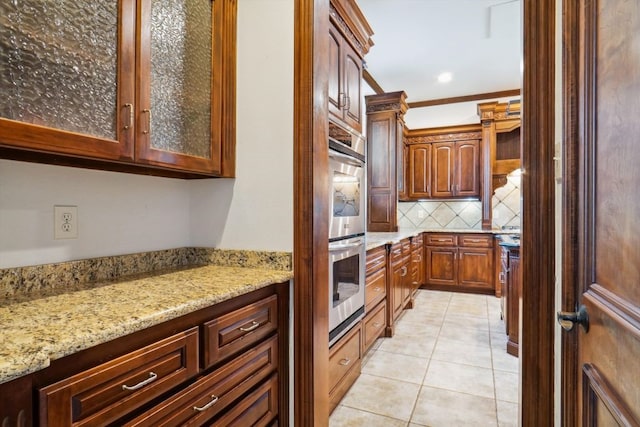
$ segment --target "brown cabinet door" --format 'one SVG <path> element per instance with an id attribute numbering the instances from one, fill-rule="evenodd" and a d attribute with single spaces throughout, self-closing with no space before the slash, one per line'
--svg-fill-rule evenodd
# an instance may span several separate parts
<path id="1" fill-rule="evenodd" d="M 345 104 L 343 105 L 344 111 L 344 118 L 345 122 L 360 133 L 362 129 L 361 87 L 362 75 L 362 61 L 348 43 L 343 43 L 344 51 L 344 57 L 343 61 L 344 71 L 344 84 Z"/>
<path id="2" fill-rule="evenodd" d="M 0 27 L 0 39 L 6 41 L 2 46 L 2 77 L 0 85 L 3 100 L 0 109 L 0 141 L 2 145 L 33 150 L 112 160 L 132 160 L 134 156 L 135 58 L 135 2 L 130 0 L 118 2 L 92 2 L 98 20 L 82 12 L 76 1 L 64 0 L 55 3 L 60 31 L 52 31 L 36 36 L 44 28 L 50 28 L 46 21 L 51 18 L 46 2 L 32 1 L 6 8 L 6 19 Z"/>
<path id="3" fill-rule="evenodd" d="M 453 181 L 454 177 L 453 171 L 454 161 L 454 142 L 444 142 L 442 143 L 434 143 L 432 148 L 433 154 L 431 189 L 431 196 L 435 198 L 449 198 L 454 196 L 454 185 Z"/>
<path id="4" fill-rule="evenodd" d="M 489 248 L 464 248 L 460 247 L 458 251 L 458 280 L 460 285 L 483 288 L 493 289 L 493 250 Z"/>
<path id="5" fill-rule="evenodd" d="M 342 93 L 343 81 L 342 45 L 342 37 L 331 24 L 329 35 L 329 51 L 328 55 L 329 71 L 328 94 L 328 104 L 329 112 L 341 118 L 342 116 L 342 107 L 344 94 Z"/>
<path id="6" fill-rule="evenodd" d="M 398 318 L 404 306 L 405 286 L 406 278 L 408 275 L 408 270 L 407 265 L 403 262 L 395 264 L 392 268 L 392 280 L 391 299 L 390 303 L 394 320 Z"/>
<path id="7" fill-rule="evenodd" d="M 435 285 L 444 285 L 455 286 L 457 283 L 457 248 L 451 247 L 426 247 L 426 282 Z"/>
<path id="8" fill-rule="evenodd" d="M 454 157 L 455 163 L 454 170 L 455 174 L 454 183 L 454 196 L 459 197 L 479 197 L 480 193 L 480 180 L 479 176 L 480 166 L 480 149 L 479 140 L 472 140 L 468 141 L 457 142 L 455 148 L 456 152 Z"/>
<path id="9" fill-rule="evenodd" d="M 432 144 L 415 144 L 408 147 L 408 194 L 409 198 L 427 198 L 431 197 L 431 178 L 432 148 Z"/>
<path id="10" fill-rule="evenodd" d="M 508 335 L 507 348 L 507 352 L 518 357 L 519 329 L 519 302 L 521 294 L 521 288 L 519 252 L 510 251 L 509 260 L 509 269 L 507 275 L 507 305 L 506 326 Z"/>

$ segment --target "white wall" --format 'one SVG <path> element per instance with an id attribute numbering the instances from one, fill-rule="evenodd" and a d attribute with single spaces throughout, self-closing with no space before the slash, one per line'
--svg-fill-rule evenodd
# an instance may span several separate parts
<path id="1" fill-rule="evenodd" d="M 11 161 L 0 159 L 0 268 L 30 265 L 185 246 L 189 244 L 189 195 L 188 182 L 179 180 Z M 78 205 L 78 239 L 68 240 L 53 240 L 53 206 L 57 205 Z"/>
<path id="2" fill-rule="evenodd" d="M 273 250 L 292 251 L 293 243 L 293 69 L 294 3 L 290 0 L 242 0 L 238 2 L 237 87 L 237 179 L 195 182 L 191 186 L 192 233 L 191 240 L 194 246 L 212 246 L 231 249 Z"/>
<path id="3" fill-rule="evenodd" d="M 289 0 L 242 0 L 238 2 L 237 178 L 188 181 L 0 160 L 0 268 L 14 267 L 188 246 L 204 246 L 237 249 L 274 250 L 292 251 L 293 242 L 293 2 Z M 53 208 L 55 204 L 78 206 L 79 238 L 75 240 L 53 240 Z"/>

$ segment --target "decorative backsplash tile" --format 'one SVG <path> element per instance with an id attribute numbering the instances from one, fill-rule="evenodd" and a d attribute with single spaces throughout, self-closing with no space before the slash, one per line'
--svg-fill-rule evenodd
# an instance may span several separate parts
<path id="1" fill-rule="evenodd" d="M 292 270 L 292 253 L 281 252 L 226 250 L 207 248 L 177 248 L 173 249 L 81 260 L 50 264 L 0 269 L 0 298 L 7 298 L 19 295 L 47 295 L 72 290 L 78 285 L 119 279 L 123 277 L 208 264 L 257 268 L 268 268 L 276 270 Z"/>
<path id="2" fill-rule="evenodd" d="M 492 199 L 493 212 L 492 219 L 494 228 L 499 228 L 503 226 L 520 227 L 521 223 L 521 174 L 520 170 L 516 170 L 507 176 L 507 183 L 496 190 Z"/>
<path id="3" fill-rule="evenodd" d="M 410 228 L 431 229 L 435 228 L 450 229 L 481 229 L 481 202 L 477 201 L 420 201 L 418 202 L 398 202 L 398 222 L 399 228 Z"/>
<path id="4" fill-rule="evenodd" d="M 398 226 L 402 229 L 481 229 L 482 207 L 480 201 L 419 201 L 417 202 L 398 202 Z M 521 221 L 520 190 L 521 177 L 519 170 L 507 176 L 507 184 L 497 189 L 492 199 L 493 213 L 493 227 L 498 228 L 505 226 L 520 226 Z"/>

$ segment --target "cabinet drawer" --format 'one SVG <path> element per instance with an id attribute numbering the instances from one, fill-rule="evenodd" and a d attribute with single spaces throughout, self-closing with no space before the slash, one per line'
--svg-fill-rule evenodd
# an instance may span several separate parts
<path id="1" fill-rule="evenodd" d="M 431 246 L 457 246 L 457 236 L 452 234 L 427 234 L 426 241 L 426 245 Z"/>
<path id="2" fill-rule="evenodd" d="M 402 244 L 398 242 L 399 243 L 396 243 L 391 246 L 389 258 L 391 263 L 394 264 L 402 259 L 403 253 L 403 249 Z"/>
<path id="3" fill-rule="evenodd" d="M 195 327 L 78 374 L 40 390 L 40 405 L 41 409 L 40 426 L 63 426 L 104 425 L 114 421 L 198 373 L 198 333 Z"/>
<path id="4" fill-rule="evenodd" d="M 411 240 L 411 246 L 412 250 L 415 250 L 423 245 L 423 239 L 422 234 L 417 235 L 419 236 L 414 236 Z"/>
<path id="5" fill-rule="evenodd" d="M 411 241 L 407 238 L 408 239 L 403 239 L 401 242 L 403 255 L 406 255 L 410 253 L 411 251 Z"/>
<path id="6" fill-rule="evenodd" d="M 278 414 L 278 380 L 277 375 L 273 375 L 269 380 L 265 382 L 239 402 L 231 409 L 214 422 L 206 424 L 213 427 L 226 426 L 233 426 L 242 427 L 247 426 L 258 427 L 274 425 L 274 421 Z"/>
<path id="7" fill-rule="evenodd" d="M 384 301 L 377 306 L 374 310 L 365 317 L 363 331 L 364 329 L 364 343 L 363 345 L 365 353 L 370 348 L 385 328 L 386 324 L 386 302 Z"/>
<path id="8" fill-rule="evenodd" d="M 267 377 L 277 369 L 278 353 L 278 340 L 276 335 L 258 346 L 244 353 L 208 375 L 198 380 L 181 393 L 163 402 L 159 405 L 130 422 L 125 426 L 161 426 L 191 424 L 201 424 L 218 414 L 241 396 Z"/>
<path id="9" fill-rule="evenodd" d="M 459 235 L 459 246 L 470 247 L 476 247 L 489 248 L 493 247 L 493 239 L 491 235 L 474 234 L 470 235 Z"/>
<path id="10" fill-rule="evenodd" d="M 353 369 L 360 370 L 361 330 L 361 326 L 359 322 L 349 333 L 339 340 L 337 344 L 330 350 L 329 363 L 329 390 L 332 391 L 340 381 L 344 377 Z"/>
<path id="11" fill-rule="evenodd" d="M 372 275 L 366 277 L 365 302 L 367 309 L 372 308 L 382 299 L 386 296 L 387 269 L 383 268 Z"/>
<path id="12" fill-rule="evenodd" d="M 366 274 L 368 275 L 385 266 L 386 266 L 386 248 L 383 246 L 378 248 L 373 249 L 367 252 L 366 261 Z"/>
<path id="13" fill-rule="evenodd" d="M 278 305 L 277 295 L 273 295 L 267 298 L 221 316 L 204 324 L 204 367 L 207 368 L 252 345 L 276 330 L 278 325 Z"/>

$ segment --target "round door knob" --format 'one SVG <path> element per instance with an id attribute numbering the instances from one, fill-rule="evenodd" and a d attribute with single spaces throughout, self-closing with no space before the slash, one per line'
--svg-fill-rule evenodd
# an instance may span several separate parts
<path id="1" fill-rule="evenodd" d="M 557 318 L 558 322 L 565 331 L 570 331 L 574 328 L 575 324 L 579 324 L 584 328 L 585 333 L 589 331 L 589 320 L 587 310 L 585 306 L 582 304 L 576 312 L 557 312 Z"/>

